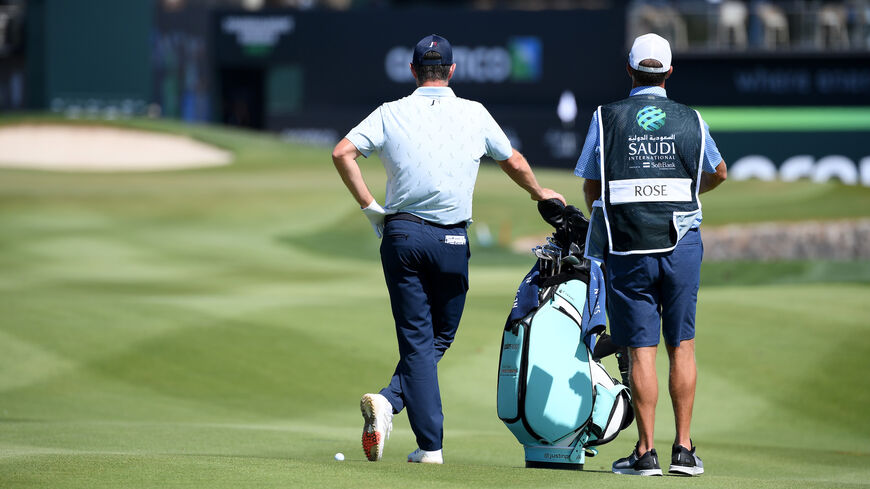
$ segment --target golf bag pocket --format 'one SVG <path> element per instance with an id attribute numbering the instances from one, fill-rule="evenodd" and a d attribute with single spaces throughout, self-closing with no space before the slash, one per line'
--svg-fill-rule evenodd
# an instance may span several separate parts
<path id="1" fill-rule="evenodd" d="M 585 444 L 591 446 L 604 444 L 613 440 L 620 431 L 628 427 L 633 419 L 633 413 L 627 388 L 623 384 L 616 383 L 610 387 L 599 384 L 595 384 L 596 393 L 591 422 L 588 430 L 590 434 L 589 441 Z"/>
<path id="2" fill-rule="evenodd" d="M 504 332 L 503 337 L 497 388 L 497 396 L 499 401 L 497 407 L 499 418 L 503 420 L 514 420 L 518 419 L 519 379 L 523 345 L 526 329 L 524 324 L 518 322 L 511 329 Z"/>

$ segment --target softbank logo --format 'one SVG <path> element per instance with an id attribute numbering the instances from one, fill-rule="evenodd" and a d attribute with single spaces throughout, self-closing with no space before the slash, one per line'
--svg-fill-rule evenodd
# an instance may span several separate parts
<path id="1" fill-rule="evenodd" d="M 830 180 L 838 180 L 845 184 L 870 186 L 870 156 L 863 157 L 858 164 L 846 156 L 838 155 L 830 155 L 817 159 L 810 155 L 798 155 L 787 158 L 779 167 L 768 157 L 761 155 L 748 155 L 741 158 L 729 167 L 728 171 L 729 177 L 736 180 L 759 179 L 765 181 L 779 180 L 786 181 L 794 181 L 806 178 L 814 182 L 826 182 Z"/>
<path id="2" fill-rule="evenodd" d="M 542 75 L 542 41 L 536 36 L 517 36 L 509 39 L 505 46 L 453 46 L 453 55 L 457 68 L 452 80 L 456 82 L 495 83 L 514 82 L 519 83 L 538 82 Z M 413 77 L 408 68 L 413 52 L 411 48 L 396 46 L 388 51 L 385 58 L 385 73 L 391 81 L 398 83 L 413 82 Z M 430 48 L 438 44 L 432 41 Z"/>

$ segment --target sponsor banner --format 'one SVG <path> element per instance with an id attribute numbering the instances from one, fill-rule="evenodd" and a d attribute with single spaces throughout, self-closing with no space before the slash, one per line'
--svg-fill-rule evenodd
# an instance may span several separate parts
<path id="1" fill-rule="evenodd" d="M 522 12 L 412 9 L 337 12 L 284 10 L 216 12 L 210 19 L 211 72 L 216 76 L 210 98 L 217 112 L 227 113 L 239 100 L 253 104 L 247 111 L 264 117 L 259 126 L 281 134 L 290 141 L 328 146 L 336 142 L 380 104 L 409 95 L 415 87 L 409 66 L 413 44 L 426 34 L 437 33 L 451 39 L 457 69 L 450 85 L 458 96 L 483 103 L 506 133 L 515 147 L 526 155 L 532 165 L 573 169 L 580 154 L 595 106 L 626 97 L 631 85 L 625 74 L 624 9 Z M 817 57 L 802 56 L 776 57 L 742 53 L 740 57 L 679 55 L 675 60 L 676 74 L 668 80 L 668 91 L 676 100 L 691 105 L 870 105 L 870 55 L 829 54 Z M 866 139 L 866 132 L 724 132 L 711 128 L 733 178 L 833 178 L 849 183 L 870 182 L 868 152 L 857 143 Z M 652 138 L 630 145 L 631 165 L 663 171 L 673 166 L 673 143 L 659 130 L 666 115 L 652 106 L 637 115 L 637 123 Z M 264 85 L 261 99 L 245 94 L 259 83 Z"/>
<path id="2" fill-rule="evenodd" d="M 584 95 L 578 102 L 592 107 L 600 101 L 620 98 L 628 88 L 624 70 L 625 61 L 623 20 L 624 8 L 528 12 L 510 11 L 479 11 L 443 9 L 358 10 L 348 12 L 273 10 L 255 12 L 219 11 L 212 18 L 212 54 L 218 70 L 232 68 L 270 69 L 276 66 L 300 65 L 304 100 L 298 110 L 310 110 L 319 105 L 340 106 L 367 104 L 373 108 L 383 102 L 405 96 L 414 89 L 414 81 L 409 67 L 414 44 L 426 34 L 437 33 L 451 41 L 457 66 L 451 85 L 462 96 L 489 104 L 544 104 L 555 113 L 559 98 L 567 89 Z M 593 38 L 597 47 L 589 49 L 589 42 Z M 588 82 L 594 73 L 595 83 Z"/>
<path id="3" fill-rule="evenodd" d="M 713 135 L 728 167 L 729 178 L 735 180 L 755 179 L 793 181 L 805 179 L 817 182 L 838 181 L 845 184 L 870 186 L 870 148 L 867 144 L 867 133 L 858 131 L 782 132 L 755 132 L 720 132 Z"/>
<path id="4" fill-rule="evenodd" d="M 870 53 L 839 53 L 833 52 L 814 55 L 763 55 L 743 53 L 738 56 L 693 56 L 689 54 L 681 54 L 674 59 L 675 74 L 667 81 L 668 92 L 673 94 L 680 101 L 689 105 L 748 106 L 805 106 L 870 105 Z"/>
<path id="5" fill-rule="evenodd" d="M 617 180 L 609 182 L 610 202 L 614 205 L 629 203 L 650 202 L 692 202 L 691 185 L 691 179 L 651 178 L 653 179 L 633 179 Z"/>
<path id="6" fill-rule="evenodd" d="M 230 15 L 222 18 L 219 27 L 221 34 L 234 36 L 236 44 L 241 47 L 244 53 L 251 56 L 261 56 L 266 54 L 280 42 L 288 38 L 295 28 L 295 16 L 288 14 L 278 14 L 266 16 Z"/>
<path id="7" fill-rule="evenodd" d="M 533 83 L 540 82 L 543 74 L 543 42 L 539 36 L 531 35 L 527 36 L 510 36 L 503 45 L 479 46 L 453 45 L 454 61 L 459 68 L 450 83 Z M 386 53 L 385 70 L 390 81 L 398 83 L 413 83 L 414 79 L 408 67 L 413 51 L 412 47 L 401 45 L 392 48 Z"/>

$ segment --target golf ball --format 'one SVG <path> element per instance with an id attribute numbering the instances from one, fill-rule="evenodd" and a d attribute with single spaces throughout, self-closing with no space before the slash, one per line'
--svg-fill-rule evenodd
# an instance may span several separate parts
<path id="1" fill-rule="evenodd" d="M 337 461 L 343 461 L 345 457 L 344 457 L 343 453 L 339 452 L 334 455 L 334 459 Z"/>

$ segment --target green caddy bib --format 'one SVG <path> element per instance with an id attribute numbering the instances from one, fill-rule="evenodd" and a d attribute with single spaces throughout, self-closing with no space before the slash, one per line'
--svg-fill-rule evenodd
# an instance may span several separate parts
<path id="1" fill-rule="evenodd" d="M 599 107 L 602 194 L 610 253 L 619 254 L 652 253 L 669 251 L 675 247 L 679 239 L 676 223 L 678 217 L 696 212 L 700 207 L 697 191 L 704 150 L 704 137 L 699 113 L 690 108 L 663 97 L 640 95 Z"/>

